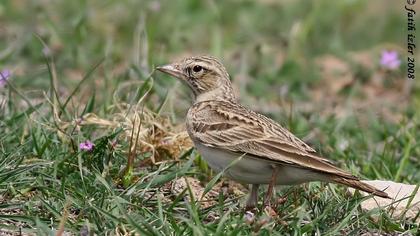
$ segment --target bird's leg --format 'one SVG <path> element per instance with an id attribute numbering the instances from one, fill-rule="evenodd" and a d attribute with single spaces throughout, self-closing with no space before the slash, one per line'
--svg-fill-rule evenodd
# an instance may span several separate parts
<path id="1" fill-rule="evenodd" d="M 271 201 L 275 184 L 276 179 L 278 172 L 278 166 L 274 166 L 273 168 L 273 172 L 271 178 L 266 195 L 265 196 L 264 202 L 264 206 L 269 206 L 271 205 Z"/>
<path id="2" fill-rule="evenodd" d="M 249 210 L 253 209 L 257 206 L 258 202 L 258 194 L 259 184 L 252 184 L 251 189 L 251 191 L 247 200 L 246 205 L 246 209 Z"/>

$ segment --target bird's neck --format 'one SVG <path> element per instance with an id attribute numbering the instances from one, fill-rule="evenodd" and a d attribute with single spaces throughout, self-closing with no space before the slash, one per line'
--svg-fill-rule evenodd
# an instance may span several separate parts
<path id="1" fill-rule="evenodd" d="M 236 98 L 231 87 L 220 87 L 206 92 L 195 95 L 195 99 L 194 103 L 197 103 L 205 101 L 232 101 L 232 102 L 236 101 Z"/>

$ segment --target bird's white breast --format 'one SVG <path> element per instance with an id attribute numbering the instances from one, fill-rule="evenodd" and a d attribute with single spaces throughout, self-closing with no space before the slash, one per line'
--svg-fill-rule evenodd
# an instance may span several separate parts
<path id="1" fill-rule="evenodd" d="M 239 154 L 203 145 L 198 142 L 195 142 L 195 147 L 201 155 L 208 163 L 209 165 L 214 171 L 219 172 L 225 169 L 231 163 L 239 158 L 242 158 L 225 171 L 224 175 L 227 177 L 242 183 L 253 184 L 269 184 L 275 166 L 278 168 L 278 173 L 276 177 L 276 185 L 292 185 L 312 181 L 321 180 L 325 180 L 325 177 L 321 174 L 307 169 L 299 168 L 287 165 L 284 165 L 248 155 L 242 156 Z"/>

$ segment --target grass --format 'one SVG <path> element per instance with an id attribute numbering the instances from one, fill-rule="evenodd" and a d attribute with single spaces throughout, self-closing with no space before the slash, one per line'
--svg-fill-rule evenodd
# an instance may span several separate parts
<path id="1" fill-rule="evenodd" d="M 65 233 L 87 235 L 127 235 L 137 233 L 143 235 L 359 235 L 365 232 L 416 234 L 420 230 L 413 220 L 395 219 L 381 209 L 367 212 L 361 210 L 362 197 L 347 197 L 345 188 L 336 185 L 316 183 L 281 188 L 276 195 L 289 195 L 287 202 L 278 206 L 276 218 L 261 211 L 252 219 L 242 211 L 245 189 L 212 173 L 191 146 L 182 127 L 185 112 L 191 101 L 189 91 L 177 82 L 153 71 L 155 65 L 166 63 L 187 54 L 204 53 L 222 57 L 244 104 L 274 118 L 340 166 L 365 179 L 388 179 L 410 184 L 420 183 L 419 137 L 420 115 L 419 79 L 407 84 L 404 61 L 398 71 L 386 71 L 379 67 L 379 56 L 382 49 L 393 49 L 404 55 L 404 35 L 400 30 L 405 24 L 403 7 L 396 2 L 385 4 L 380 1 L 305 1 L 272 3 L 265 1 L 167 1 L 25 1 L 3 1 L 0 5 L 0 69 L 8 68 L 14 72 L 9 84 L 0 91 L 0 233 L 5 234 L 20 234 L 51 235 Z M 206 192 L 216 188 L 213 203 L 205 208 L 195 193 L 196 187 L 191 180 L 198 180 Z M 78 144 L 91 139 L 95 144 L 93 151 L 81 151 Z M 187 179 L 185 188 L 175 191 L 182 179 Z"/>

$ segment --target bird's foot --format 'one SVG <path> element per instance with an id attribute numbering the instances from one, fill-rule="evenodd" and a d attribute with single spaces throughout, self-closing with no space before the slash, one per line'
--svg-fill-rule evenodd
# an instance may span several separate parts
<path id="1" fill-rule="evenodd" d="M 278 209 L 280 205 L 284 204 L 287 200 L 287 198 L 285 197 L 280 197 L 276 199 L 276 200 L 273 204 L 270 198 L 270 200 L 265 199 L 263 207 L 264 212 L 269 216 L 273 218 L 279 215 L 280 214 Z"/>
<path id="2" fill-rule="evenodd" d="M 275 207 L 274 209 L 271 205 L 267 205 L 263 207 L 265 208 L 263 209 L 265 214 L 271 218 L 276 218 L 278 216 L 278 212 L 277 214 Z"/>
<path id="3" fill-rule="evenodd" d="M 257 205 L 253 204 L 246 204 L 245 207 L 245 211 L 250 211 L 254 212 L 258 211 Z"/>
<path id="4" fill-rule="evenodd" d="M 283 197 L 281 197 L 277 198 L 275 205 L 276 205 L 276 208 L 281 205 L 282 205 L 287 201 L 287 197 L 285 196 Z"/>

